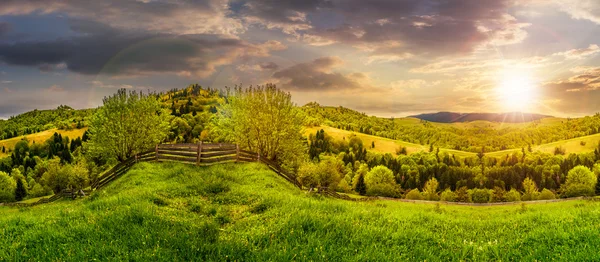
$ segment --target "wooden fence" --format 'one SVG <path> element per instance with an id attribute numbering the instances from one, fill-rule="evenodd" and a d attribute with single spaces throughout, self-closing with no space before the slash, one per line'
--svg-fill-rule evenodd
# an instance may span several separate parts
<path id="1" fill-rule="evenodd" d="M 154 150 L 149 151 L 138 154 L 118 164 L 102 174 L 91 182 L 90 189 L 83 192 L 87 194 L 102 188 L 129 171 L 134 164 L 139 162 L 156 161 L 160 162 L 167 161 L 172 161 L 204 166 L 232 162 L 260 162 L 264 164 L 280 176 L 297 187 L 302 188 L 295 174 L 286 171 L 274 161 L 269 160 L 258 153 L 241 149 L 237 144 L 217 143 L 199 143 L 197 144 L 162 144 L 156 145 Z M 3 205 L 20 206 L 31 206 L 46 203 L 53 202 L 64 197 L 72 196 L 74 192 L 68 190 L 64 190 L 48 198 L 43 198 L 36 202 L 32 203 L 7 203 Z M 350 199 L 349 197 L 325 190 L 320 190 L 319 193 L 329 196 L 344 199 Z"/>

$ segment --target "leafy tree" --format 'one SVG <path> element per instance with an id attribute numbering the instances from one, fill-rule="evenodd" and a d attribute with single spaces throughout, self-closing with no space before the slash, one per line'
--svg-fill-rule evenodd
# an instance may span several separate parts
<path id="1" fill-rule="evenodd" d="M 459 202 L 471 202 L 470 195 L 469 197 L 468 188 L 465 186 L 461 186 L 456 192 L 456 200 Z"/>
<path id="2" fill-rule="evenodd" d="M 293 169 L 299 164 L 305 151 L 302 132 L 304 116 L 291 100 L 291 95 L 279 89 L 273 83 L 268 85 L 247 88 L 235 87 L 228 97 L 229 102 L 220 108 L 215 123 L 215 131 L 221 140 L 234 142 L 253 151 L 258 152 L 265 157 Z"/>
<path id="3" fill-rule="evenodd" d="M 596 190 L 596 195 L 600 195 L 600 163 L 594 165 L 594 172 L 597 177 Z"/>
<path id="4" fill-rule="evenodd" d="M 367 186 L 367 188 L 370 188 L 376 185 L 380 184 L 395 185 L 395 179 L 391 170 L 386 167 L 382 165 L 375 167 L 368 172 L 365 178 L 365 182 Z"/>
<path id="5" fill-rule="evenodd" d="M 15 197 L 15 195 L 16 181 L 6 173 L 1 171 L 0 172 L 0 202 L 9 202 L 14 201 Z"/>
<path id="6" fill-rule="evenodd" d="M 103 98 L 103 106 L 99 108 L 92 118 L 90 124 L 89 132 L 90 139 L 88 145 L 91 156 L 110 158 L 115 158 L 120 161 L 123 161 L 134 155 L 154 147 L 154 146 L 162 141 L 167 136 L 168 123 L 165 118 L 167 114 L 161 110 L 161 106 L 154 96 L 148 95 L 134 91 L 128 92 L 124 89 L 120 89 L 116 94 Z"/>
<path id="7" fill-rule="evenodd" d="M 423 195 L 425 200 L 436 201 L 440 199 L 440 198 L 437 192 L 437 187 L 438 189 L 439 184 L 436 178 L 430 178 L 432 179 L 428 180 L 423 188 Z"/>
<path id="8" fill-rule="evenodd" d="M 524 180 L 522 184 L 524 192 L 521 198 L 521 199 L 525 201 L 532 200 L 536 200 L 538 197 L 539 193 L 538 188 L 535 183 L 532 179 L 528 177 Z"/>
<path id="9" fill-rule="evenodd" d="M 506 191 L 503 187 L 496 186 L 495 188 L 494 186 L 491 202 L 503 202 L 505 201 L 505 197 Z"/>
<path id="10" fill-rule="evenodd" d="M 592 196 L 594 194 L 597 181 L 597 176 L 588 168 L 584 166 L 579 165 L 570 170 L 567 175 L 565 183 L 561 186 L 561 190 L 566 197 L 588 196 Z"/>

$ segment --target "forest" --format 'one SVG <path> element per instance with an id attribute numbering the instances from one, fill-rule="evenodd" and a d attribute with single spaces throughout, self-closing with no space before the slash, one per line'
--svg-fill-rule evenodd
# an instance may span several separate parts
<path id="1" fill-rule="evenodd" d="M 66 189 L 79 190 L 85 188 L 106 169 L 160 143 L 232 142 L 252 151 L 260 153 L 294 174 L 305 189 L 328 190 L 353 195 L 379 196 L 399 198 L 468 202 L 496 202 L 532 200 L 595 195 L 600 193 L 600 143 L 593 152 L 577 154 L 549 154 L 531 150 L 528 142 L 537 143 L 595 133 L 600 125 L 600 116 L 561 120 L 549 125 L 533 122 L 517 126 L 495 127 L 439 125 L 423 121 L 371 117 L 346 108 L 322 107 L 314 102 L 300 107 L 291 102 L 291 95 L 272 85 L 228 88 L 224 90 L 205 88 L 195 84 L 182 89 L 174 89 L 164 93 L 149 93 L 121 90 L 103 100 L 103 106 L 96 109 L 73 110 L 65 106 L 49 111 L 33 111 L 3 121 L 4 133 L 14 133 L 11 128 L 18 127 L 19 135 L 58 125 L 66 128 L 89 127 L 82 137 L 70 138 L 56 134 L 43 143 L 30 143 L 25 140 L 19 142 L 11 151 L 10 157 L 0 159 L 0 201 L 15 201 L 47 195 Z M 429 145 L 429 150 L 410 154 L 399 147 L 395 154 L 381 154 L 367 150 L 377 146 L 374 142 L 367 144 L 354 135 L 342 140 L 335 140 L 323 130 L 304 137 L 302 127 L 327 125 L 379 136 L 401 138 Z M 462 148 L 460 142 L 478 154 L 472 157 L 461 157 L 439 150 L 444 146 Z M 521 147 L 521 151 L 498 157 L 486 156 L 492 149 Z"/>

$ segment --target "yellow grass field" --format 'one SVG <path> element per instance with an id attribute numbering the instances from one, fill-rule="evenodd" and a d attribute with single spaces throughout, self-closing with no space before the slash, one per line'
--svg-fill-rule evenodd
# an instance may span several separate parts
<path id="1" fill-rule="evenodd" d="M 361 139 L 369 151 L 381 153 L 388 153 L 395 154 L 397 148 L 400 146 L 406 147 L 408 154 L 424 151 L 428 151 L 429 147 L 427 146 L 421 145 L 403 141 L 390 139 L 356 132 L 343 130 L 327 126 L 321 126 L 317 127 L 305 127 L 305 135 L 315 134 L 317 130 L 323 129 L 330 136 L 337 140 L 348 139 L 351 135 L 355 135 Z M 476 154 L 474 153 L 456 150 L 440 148 L 440 152 L 447 152 L 447 153 L 462 157 L 475 156 Z M 375 142 L 375 148 L 371 148 L 371 143 Z"/>
<path id="2" fill-rule="evenodd" d="M 597 149 L 600 138 L 600 134 L 595 134 L 593 135 L 585 136 L 571 139 L 558 141 L 550 143 L 540 145 L 532 147 L 533 151 L 541 151 L 547 153 L 553 154 L 556 147 L 562 147 L 566 149 L 566 154 L 575 153 L 582 153 L 593 152 L 596 147 Z M 487 153 L 486 156 L 490 156 L 495 157 L 503 156 L 517 152 L 521 152 L 521 149 L 511 149 L 507 150 L 499 151 Z M 582 140 L 586 145 L 581 145 Z"/>
<path id="3" fill-rule="evenodd" d="M 0 140 L 0 149 L 3 146 L 7 148 L 5 153 L 0 152 L 0 158 L 5 157 L 9 155 L 8 151 L 13 149 L 16 144 L 20 141 L 25 138 L 31 143 L 35 142 L 36 143 L 42 143 L 52 136 L 56 132 L 60 134 L 64 137 L 66 136 L 72 139 L 82 136 L 87 129 L 87 128 L 68 130 L 64 130 L 52 129 L 37 133 L 28 135 L 11 138 L 10 139 Z"/>

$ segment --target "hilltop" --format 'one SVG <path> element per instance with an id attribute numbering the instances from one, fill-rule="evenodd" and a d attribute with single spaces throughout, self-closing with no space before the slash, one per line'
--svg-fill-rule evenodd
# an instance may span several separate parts
<path id="1" fill-rule="evenodd" d="M 27 208 L 0 207 L 1 238 L 12 245 L 0 245 L 0 260 L 148 260 L 165 261 L 188 260 L 219 261 L 281 261 L 300 260 L 307 261 L 406 260 L 486 261 L 495 260 L 599 260 L 596 249 L 600 244 L 598 202 L 580 201 L 521 206 L 471 207 L 407 203 L 387 200 L 356 202 L 325 198 L 304 193 L 260 164 L 232 164 L 207 167 L 200 167 L 171 163 L 140 163 L 114 183 L 84 199 L 68 200 Z"/>
<path id="2" fill-rule="evenodd" d="M 467 113 L 445 112 L 438 112 L 436 113 L 428 113 L 410 116 L 419 119 L 433 122 L 448 123 L 482 121 L 505 123 L 521 123 L 530 122 L 553 116 L 539 114 L 515 112 L 501 113 Z"/>

